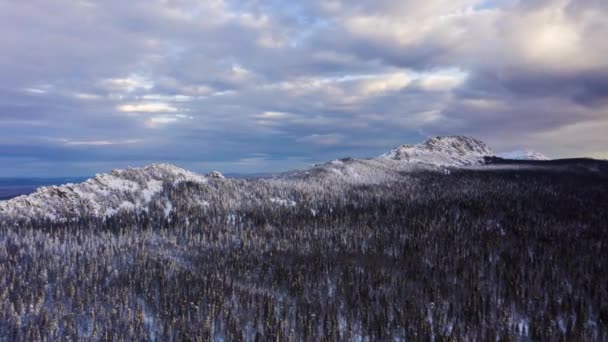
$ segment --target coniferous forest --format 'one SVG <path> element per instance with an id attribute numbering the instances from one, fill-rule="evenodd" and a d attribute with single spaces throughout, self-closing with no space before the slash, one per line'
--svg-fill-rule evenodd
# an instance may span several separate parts
<path id="1" fill-rule="evenodd" d="M 206 184 L 186 182 L 166 187 L 145 212 L 122 212 L 109 218 L 77 217 L 62 221 L 17 219 L 0 222 L 0 341 L 53 341 L 76 340 L 105 341 L 457 341 L 606 341 L 608 337 L 608 175 L 601 172 L 573 172 L 544 169 L 498 170 L 454 170 L 450 173 L 414 171 L 375 185 L 328 181 L 314 175 L 292 179 L 214 179 Z M 169 199 L 173 207 L 168 214 L 159 199 Z M 191 200 L 203 196 L 205 202 Z"/>

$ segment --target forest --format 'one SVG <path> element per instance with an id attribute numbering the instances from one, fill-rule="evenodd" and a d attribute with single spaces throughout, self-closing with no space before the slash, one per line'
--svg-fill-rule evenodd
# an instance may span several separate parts
<path id="1" fill-rule="evenodd" d="M 376 183 L 337 182 L 321 175 L 302 175 L 288 179 L 215 179 L 206 184 L 186 182 L 168 186 L 141 212 L 122 211 L 110 218 L 76 217 L 61 221 L 17 219 L 0 221 L 0 341 L 57 341 L 61 340 L 130 341 L 607 341 L 608 333 L 608 176 L 605 172 L 532 169 L 504 169 L 401 172 L 398 176 Z M 163 204 L 167 199 L 173 205 L 169 212 Z"/>

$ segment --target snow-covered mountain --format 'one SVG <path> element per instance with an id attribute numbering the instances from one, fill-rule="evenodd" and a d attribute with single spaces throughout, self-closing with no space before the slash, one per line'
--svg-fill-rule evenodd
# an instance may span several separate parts
<path id="1" fill-rule="evenodd" d="M 205 183 L 209 180 L 205 177 L 168 164 L 153 164 L 142 168 L 129 168 L 125 170 L 115 170 L 108 174 L 101 174 L 82 183 L 57 186 L 41 187 L 33 194 L 17 197 L 8 201 L 0 201 L 0 217 L 7 215 L 13 217 L 32 217 L 54 219 L 84 216 L 108 217 L 122 210 L 133 211 L 145 211 L 152 200 L 158 197 L 164 186 L 177 184 L 186 181 L 198 183 Z M 163 201 L 166 210 L 170 211 L 171 205 L 168 201 Z"/>
<path id="2" fill-rule="evenodd" d="M 483 142 L 475 138 L 462 136 L 434 137 L 421 144 L 413 145 L 402 145 L 380 156 L 380 158 L 402 161 L 412 163 L 421 163 L 439 166 L 444 166 L 457 167 L 483 164 L 484 157 L 489 156 L 493 156 L 494 152 Z"/>
<path id="3" fill-rule="evenodd" d="M 125 170 L 115 170 L 108 174 L 101 174 L 82 183 L 58 186 L 42 187 L 31 195 L 18 197 L 7 201 L 0 201 L 0 217 L 25 218 L 47 218 L 53 220 L 87 216 L 100 217 L 109 217 L 122 211 L 137 212 L 147 211 L 151 208 L 160 209 L 168 216 L 173 209 L 173 205 L 169 199 L 166 191 L 176 187 L 180 182 L 191 182 L 215 187 L 213 191 L 223 193 L 229 191 L 236 192 L 234 204 L 248 198 L 244 201 L 280 202 L 272 199 L 284 196 L 259 196 L 248 192 L 255 192 L 255 184 L 225 178 L 221 173 L 215 172 L 205 175 L 196 174 L 169 164 L 154 164 L 141 168 L 129 168 Z M 280 193 L 288 191 L 290 187 L 307 186 L 314 183 L 324 188 L 331 187 L 338 189 L 345 184 L 379 184 L 402 179 L 404 173 L 420 170 L 431 170 L 442 171 L 447 167 L 458 167 L 482 165 L 485 156 L 492 156 L 493 152 L 482 142 L 474 138 L 458 136 L 433 138 L 419 145 L 403 145 L 377 158 L 365 159 L 346 158 L 314 166 L 306 170 L 285 173 L 265 181 Z M 205 206 L 209 201 L 215 201 L 219 198 L 209 199 L 209 190 L 191 194 L 191 201 Z"/>
<path id="4" fill-rule="evenodd" d="M 518 150 L 514 151 L 497 154 L 499 155 L 497 156 L 505 159 L 522 160 L 549 160 L 551 159 L 541 153 L 530 150 Z"/>
<path id="5" fill-rule="evenodd" d="M 439 167 L 432 165 L 416 163 L 404 163 L 399 161 L 386 158 L 358 159 L 354 158 L 343 158 L 316 165 L 308 169 L 288 172 L 278 176 L 277 178 L 295 179 L 296 180 L 301 179 L 309 181 L 319 181 L 330 184 L 342 183 L 357 184 L 380 184 L 396 180 L 402 178 L 404 173 L 420 170 L 433 170 L 440 171 Z"/>

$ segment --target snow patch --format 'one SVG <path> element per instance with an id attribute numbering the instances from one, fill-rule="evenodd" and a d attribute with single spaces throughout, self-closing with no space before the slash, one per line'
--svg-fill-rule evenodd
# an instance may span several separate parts
<path id="1" fill-rule="evenodd" d="M 168 218 L 170 214 L 173 209 L 173 205 L 171 201 L 167 200 L 165 204 L 164 213 L 165 214 L 165 218 Z"/>
<path id="2" fill-rule="evenodd" d="M 283 206 L 289 206 L 294 207 L 298 204 L 294 201 L 285 199 L 277 198 L 270 198 L 270 201 L 273 203 Z"/>

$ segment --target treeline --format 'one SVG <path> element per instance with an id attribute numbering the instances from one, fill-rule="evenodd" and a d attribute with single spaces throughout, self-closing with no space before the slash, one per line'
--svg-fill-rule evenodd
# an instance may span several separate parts
<path id="1" fill-rule="evenodd" d="M 600 341 L 608 339 L 608 177 L 602 173 L 575 174 L 544 171 L 456 171 L 449 175 L 422 172 L 405 174 L 399 179 L 376 185 L 326 182 L 321 177 L 298 180 L 213 180 L 208 184 L 184 183 L 168 188 L 150 204 L 148 210 L 137 214 L 123 212 L 109 219 L 81 218 L 65 222 L 39 221 L 7 221 L 0 223 L 0 340 L 47 341 L 69 339 L 112 341 L 129 340 L 324 341 L 351 340 L 479 340 Z"/>

